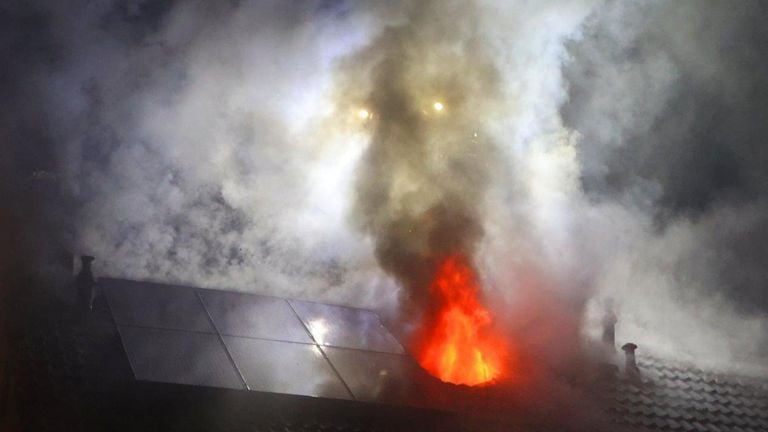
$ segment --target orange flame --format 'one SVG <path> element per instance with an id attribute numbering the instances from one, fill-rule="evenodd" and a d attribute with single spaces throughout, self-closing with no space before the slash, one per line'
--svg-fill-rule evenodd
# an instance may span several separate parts
<path id="1" fill-rule="evenodd" d="M 503 366 L 508 350 L 503 338 L 493 331 L 491 314 L 479 301 L 480 288 L 475 272 L 462 256 L 452 255 L 443 260 L 440 264 L 430 287 L 430 293 L 434 308 L 426 320 L 418 336 L 418 347 L 417 360 L 424 369 L 444 382 L 474 386 L 495 380 L 504 374 Z"/>

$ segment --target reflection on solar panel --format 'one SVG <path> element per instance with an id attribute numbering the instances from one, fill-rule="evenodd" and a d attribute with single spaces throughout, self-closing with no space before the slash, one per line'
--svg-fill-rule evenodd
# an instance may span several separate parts
<path id="1" fill-rule="evenodd" d="M 317 343 L 324 346 L 331 346 L 400 354 L 404 353 L 403 348 L 381 323 L 378 316 L 372 311 L 315 303 L 293 300 L 289 302 L 313 336 Z"/>
<path id="2" fill-rule="evenodd" d="M 205 291 L 201 290 L 200 294 L 203 300 L 205 307 L 209 312 L 216 327 L 222 335 L 250 337 L 310 343 L 312 339 L 294 313 L 286 300 L 278 298 L 230 292 Z"/>
<path id="3" fill-rule="evenodd" d="M 103 278 L 98 281 L 106 295 L 136 379 L 141 380 L 218 387 L 339 399 L 350 399 L 424 406 L 429 380 L 372 311 L 241 293 Z"/>
<path id="4" fill-rule="evenodd" d="M 341 380 L 328 363 L 316 344 L 305 344 L 236 337 L 225 337 L 224 340 L 234 359 L 241 369 L 249 388 L 253 390 L 335 398 L 350 399 L 351 395 Z"/>

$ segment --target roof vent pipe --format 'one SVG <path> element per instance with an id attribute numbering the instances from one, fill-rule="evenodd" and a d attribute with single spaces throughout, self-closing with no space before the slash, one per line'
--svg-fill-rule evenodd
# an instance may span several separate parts
<path id="1" fill-rule="evenodd" d="M 625 353 L 625 373 L 632 376 L 639 376 L 639 369 L 636 363 L 635 351 L 638 348 L 636 344 L 632 343 L 625 343 L 621 348 Z"/>

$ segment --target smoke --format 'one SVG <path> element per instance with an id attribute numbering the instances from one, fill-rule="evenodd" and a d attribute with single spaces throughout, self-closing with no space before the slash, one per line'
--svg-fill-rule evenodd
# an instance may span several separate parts
<path id="1" fill-rule="evenodd" d="M 578 134 L 564 127 L 558 110 L 568 94 L 560 70 L 566 55 L 565 41 L 578 37 L 581 25 L 597 2 L 564 2 L 558 7 L 542 7 L 532 4 L 503 5 L 495 2 L 437 2 L 407 4 L 400 19 L 385 29 L 363 49 L 343 59 L 340 66 L 341 105 L 361 109 L 362 128 L 370 134 L 369 145 L 358 167 L 352 219 L 356 227 L 373 238 L 375 255 L 381 268 L 401 283 L 400 312 L 405 311 L 397 321 L 401 333 L 409 334 L 408 324 L 418 325 L 419 313 L 436 305 L 428 292 L 438 262 L 457 252 L 475 261 L 487 280 L 486 300 L 493 305 L 497 322 L 505 325 L 515 345 L 559 368 L 570 367 L 580 352 L 578 328 L 595 270 L 583 271 L 584 244 L 570 226 L 581 222 L 568 212 L 581 204 L 577 155 Z"/>
<path id="2" fill-rule="evenodd" d="M 626 1 L 423 1 L 413 2 L 279 1 L 191 2 L 101 1 L 45 2 L 9 2 L 1 9 L 0 44 L 5 71 L 1 88 L 11 110 L 1 121 L 3 188 L 22 192 L 28 178 L 57 194 L 44 197 L 46 237 L 76 252 L 96 255 L 96 273 L 255 291 L 386 309 L 408 300 L 418 305 L 435 256 L 454 249 L 473 256 L 495 314 L 553 362 L 567 358 L 583 324 L 588 331 L 603 298 L 613 297 L 619 310 L 618 339 L 653 350 L 732 366 L 766 359 L 766 196 L 765 153 L 766 63 L 758 51 L 768 37 L 761 23 L 766 11 L 760 2 Z"/>
<path id="3" fill-rule="evenodd" d="M 500 103 L 497 71 L 482 43 L 475 3 L 426 1 L 405 5 L 403 22 L 389 26 L 367 46 L 344 60 L 338 82 L 343 88 L 342 105 L 359 105 L 370 111 L 370 143 L 358 167 L 352 210 L 352 221 L 359 229 L 373 238 L 375 255 L 382 269 L 396 277 L 408 293 L 407 299 L 423 306 L 437 261 L 456 253 L 472 257 L 478 240 L 482 237 L 482 219 L 486 191 L 497 170 L 497 147 L 486 132 L 486 123 L 499 114 Z"/>
<path id="4" fill-rule="evenodd" d="M 40 117 L 45 120 L 49 152 L 57 162 L 40 168 L 55 174 L 65 202 L 54 209 L 71 209 L 63 236 L 70 250 L 97 255 L 97 270 L 104 274 L 272 292 L 297 297 L 321 298 L 344 286 L 346 301 L 371 304 L 369 284 L 377 284 L 376 269 L 362 242 L 347 232 L 343 218 L 345 181 L 355 162 L 355 144 L 323 138 L 312 123 L 325 115 L 323 103 L 330 82 L 331 60 L 365 42 L 368 18 L 306 2 L 253 2 L 238 4 L 167 4 L 162 8 L 147 2 L 83 2 L 77 19 L 67 12 L 72 5 L 18 4 L 10 12 L 37 20 L 54 35 L 49 41 L 55 56 L 28 81 L 45 89 Z"/>
<path id="5" fill-rule="evenodd" d="M 757 2 L 712 2 L 703 7 L 697 2 L 651 2 L 640 4 L 610 1 L 591 18 L 583 39 L 568 46 L 573 58 L 564 69 L 569 86 L 569 101 L 561 108 L 565 123 L 582 134 L 578 150 L 583 189 L 591 217 L 598 219 L 601 240 L 612 246 L 604 249 L 594 284 L 598 296 L 617 298 L 620 307 L 619 340 L 634 340 L 643 348 L 727 368 L 758 364 L 766 355 L 766 298 L 765 245 L 765 153 L 760 144 L 765 138 L 766 86 L 766 63 L 758 48 L 768 36 L 759 22 L 765 17 L 765 6 Z"/>

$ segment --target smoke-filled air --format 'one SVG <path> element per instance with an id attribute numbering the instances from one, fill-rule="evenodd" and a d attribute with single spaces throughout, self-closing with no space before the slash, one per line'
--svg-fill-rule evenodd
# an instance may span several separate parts
<path id="1" fill-rule="evenodd" d="M 424 367 L 454 383 L 478 383 L 491 380 L 500 372 L 499 359 L 489 359 L 503 354 L 493 339 L 490 320 L 480 305 L 466 305 L 481 293 L 464 286 L 463 276 L 443 275 L 444 282 L 431 287 L 441 268 L 454 273 L 463 271 L 452 267 L 470 265 L 483 234 L 483 217 L 488 189 L 499 169 L 497 161 L 501 152 L 487 130 L 489 123 L 502 114 L 504 108 L 498 72 L 482 42 L 476 7 L 473 3 L 424 1 L 405 6 L 402 24 L 390 24 L 364 48 L 342 60 L 337 84 L 341 89 L 341 106 L 359 107 L 359 117 L 370 136 L 367 148 L 357 165 L 350 218 L 354 226 L 372 239 L 374 254 L 379 267 L 393 278 L 404 291 L 401 300 L 408 303 L 409 315 L 425 314 L 415 337 L 417 355 Z"/>
<path id="2" fill-rule="evenodd" d="M 21 43 L 10 26 L 0 25 L 3 64 L 11 78 L 1 85 L 8 110 L 0 124 L 6 178 L 37 182 L 52 192 L 44 237 L 28 240 L 37 246 L 53 240 L 74 253 L 93 255 L 96 274 L 248 291 L 377 309 L 423 368 L 447 382 L 472 385 L 523 378 L 532 363 L 564 371 L 588 354 L 589 339 L 598 334 L 605 307 L 611 300 L 618 318 L 616 340 L 635 343 L 648 352 L 707 362 L 726 369 L 755 370 L 768 359 L 768 247 L 765 102 L 768 97 L 768 64 L 756 54 L 768 39 L 758 1 L 500 0 L 154 2 L 133 0 L 69 2 L 11 1 L 0 17 L 35 27 L 34 37 Z"/>

